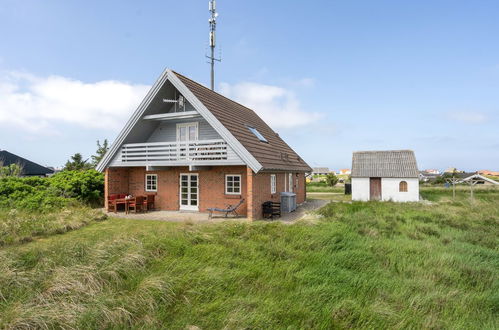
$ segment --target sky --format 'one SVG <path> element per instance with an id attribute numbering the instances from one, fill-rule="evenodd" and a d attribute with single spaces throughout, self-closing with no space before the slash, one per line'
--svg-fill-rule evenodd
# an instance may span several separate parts
<path id="1" fill-rule="evenodd" d="M 413 149 L 420 169 L 456 167 L 468 171 L 485 169 L 499 170 L 499 1 L 368 1 L 218 0 L 217 51 L 223 59 L 216 67 L 216 90 L 255 110 L 313 167 L 326 166 L 334 170 L 350 167 L 352 151 L 363 150 Z M 80 152 L 87 158 L 96 151 L 96 140 L 114 140 L 120 129 L 164 69 L 171 68 L 205 85 L 209 84 L 209 68 L 205 56 L 208 50 L 208 0 L 153 1 L 0 0 L 0 148 L 47 166 L 62 166 L 73 153 Z"/>

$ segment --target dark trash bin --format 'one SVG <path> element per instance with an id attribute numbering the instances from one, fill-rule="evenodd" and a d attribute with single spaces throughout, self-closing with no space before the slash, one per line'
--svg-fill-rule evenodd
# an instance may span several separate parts
<path id="1" fill-rule="evenodd" d="M 352 191 L 351 183 L 345 183 L 345 195 L 351 195 Z"/>

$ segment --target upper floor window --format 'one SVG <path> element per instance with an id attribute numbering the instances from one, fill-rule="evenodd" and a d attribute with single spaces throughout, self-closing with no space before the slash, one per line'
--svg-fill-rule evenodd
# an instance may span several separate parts
<path id="1" fill-rule="evenodd" d="M 406 181 L 401 181 L 399 184 L 399 192 L 407 192 L 408 190 L 408 185 Z"/>
<path id="2" fill-rule="evenodd" d="M 225 180 L 225 193 L 228 194 L 237 194 L 237 195 L 241 194 L 241 175 L 226 175 Z"/>
<path id="3" fill-rule="evenodd" d="M 148 191 L 157 191 L 157 174 L 146 174 L 146 179 L 145 190 Z"/>
<path id="4" fill-rule="evenodd" d="M 276 176 L 275 174 L 271 174 L 270 176 L 270 180 L 271 194 L 275 194 L 276 192 Z"/>
<path id="5" fill-rule="evenodd" d="M 255 128 L 250 126 L 248 126 L 248 128 L 261 142 L 265 142 L 268 143 L 267 139 Z"/>

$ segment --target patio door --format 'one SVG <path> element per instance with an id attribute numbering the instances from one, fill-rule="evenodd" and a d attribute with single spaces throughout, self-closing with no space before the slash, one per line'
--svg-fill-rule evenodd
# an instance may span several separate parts
<path id="1" fill-rule="evenodd" d="M 181 123 L 177 124 L 177 142 L 179 142 L 179 156 L 184 159 L 188 157 L 190 148 L 189 144 L 197 140 L 198 140 L 198 122 L 192 122 L 190 123 Z"/>
<path id="2" fill-rule="evenodd" d="M 190 174 L 180 174 L 180 210 L 189 210 L 198 211 L 199 192 L 199 188 L 198 181 L 199 183 L 199 178 L 198 174 L 188 173 Z"/>

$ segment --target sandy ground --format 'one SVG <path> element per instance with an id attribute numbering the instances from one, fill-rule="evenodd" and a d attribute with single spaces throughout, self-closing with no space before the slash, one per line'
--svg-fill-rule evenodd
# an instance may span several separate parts
<path id="1" fill-rule="evenodd" d="M 171 211 L 170 211 L 150 211 L 146 213 L 136 213 L 125 214 L 124 212 L 112 213 L 113 212 L 108 213 L 109 216 L 121 218 L 143 220 L 171 221 L 172 222 L 184 222 L 188 221 L 193 222 L 219 222 L 228 220 L 233 221 L 249 222 L 248 218 L 242 217 L 237 218 L 231 217 L 226 218 L 222 215 L 216 214 L 210 219 L 208 213 L 204 212 Z M 296 211 L 284 214 L 282 217 L 274 220 L 262 220 L 265 221 L 278 221 L 286 223 L 291 223 L 306 216 L 308 214 L 326 205 L 329 201 L 325 199 L 309 199 L 298 207 Z"/>

